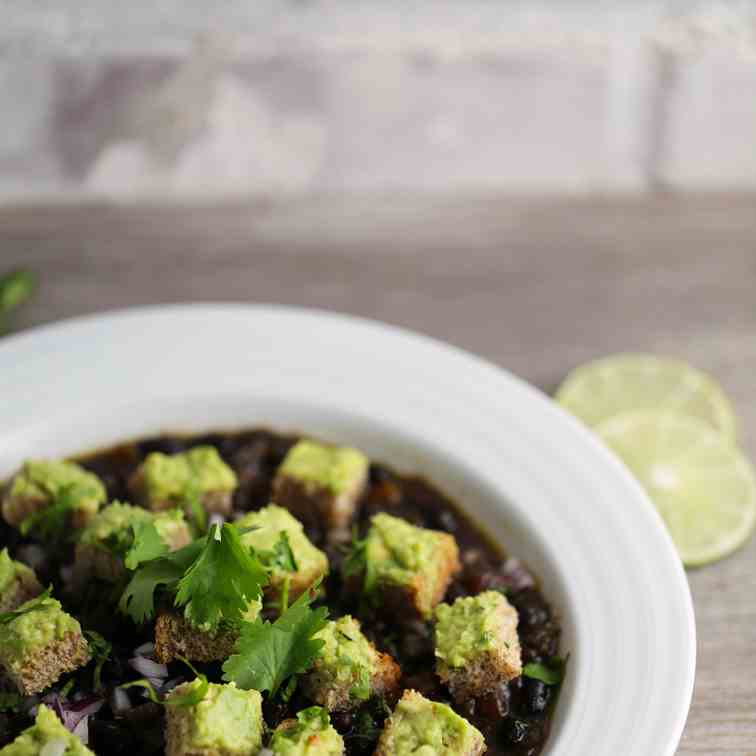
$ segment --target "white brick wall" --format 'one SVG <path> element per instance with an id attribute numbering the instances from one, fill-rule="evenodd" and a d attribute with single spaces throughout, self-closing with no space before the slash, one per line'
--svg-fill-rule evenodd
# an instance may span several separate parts
<path id="1" fill-rule="evenodd" d="M 756 188 L 756 2 L 591 1 L 497 3 L 492 0 L 403 2 L 229 0 L 212 6 L 197 0 L 125 3 L 108 0 L 29 0 L 3 10 L 0 25 L 0 198 L 105 196 L 200 198 L 261 192 L 497 190 L 511 192 L 567 193 Z"/>

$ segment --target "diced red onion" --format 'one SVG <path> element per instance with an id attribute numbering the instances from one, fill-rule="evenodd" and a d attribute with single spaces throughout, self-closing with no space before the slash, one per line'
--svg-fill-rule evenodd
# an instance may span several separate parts
<path id="1" fill-rule="evenodd" d="M 142 656 L 151 657 L 155 650 L 155 646 L 153 642 L 149 640 L 149 642 L 144 643 L 138 647 L 133 652 L 134 656 Z"/>
<path id="2" fill-rule="evenodd" d="M 535 582 L 533 577 L 519 560 L 513 557 L 509 557 L 506 561 L 503 568 L 503 576 L 508 585 L 515 590 L 520 590 L 534 586 Z"/>
<path id="3" fill-rule="evenodd" d="M 111 693 L 110 702 L 110 707 L 114 714 L 118 715 L 130 709 L 132 705 L 128 693 L 123 689 L 119 687 L 115 687 Z"/>
<path id="4" fill-rule="evenodd" d="M 166 665 L 158 663 L 150 659 L 143 656 L 136 656 L 128 660 L 128 664 L 136 671 L 146 677 L 159 678 L 165 678 L 169 675 Z"/>
<path id="5" fill-rule="evenodd" d="M 85 715 L 77 724 L 72 731 L 72 734 L 80 739 L 84 745 L 88 745 L 89 735 L 89 730 L 88 725 L 89 717 Z"/>
<path id="6" fill-rule="evenodd" d="M 43 747 L 39 750 L 39 756 L 63 756 L 67 747 L 66 741 L 62 738 L 54 738 L 54 739 L 47 741 Z"/>
<path id="7" fill-rule="evenodd" d="M 82 720 L 99 711 L 104 704 L 104 699 L 100 696 L 88 696 L 76 702 L 63 702 L 57 693 L 47 694 L 43 700 L 51 699 L 49 702 L 65 727 L 70 731 L 73 732 Z"/>

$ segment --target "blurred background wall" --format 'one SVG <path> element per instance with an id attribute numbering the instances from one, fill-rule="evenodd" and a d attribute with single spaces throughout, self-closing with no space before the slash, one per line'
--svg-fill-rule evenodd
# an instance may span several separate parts
<path id="1" fill-rule="evenodd" d="M 476 190 L 547 194 L 678 192 L 756 189 L 756 2 L 630 1 L 499 2 L 479 0 L 406 3 L 399 0 L 247 0 L 123 2 L 108 0 L 6 0 L 0 9 L 0 201 L 70 201 L 102 196 L 123 199 L 212 199 L 251 194 L 415 190 L 438 192 Z"/>

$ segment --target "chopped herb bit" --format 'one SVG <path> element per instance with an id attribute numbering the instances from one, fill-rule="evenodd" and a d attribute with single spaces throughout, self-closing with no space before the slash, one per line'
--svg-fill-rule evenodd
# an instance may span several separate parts
<path id="1" fill-rule="evenodd" d="M 552 657 L 547 664 L 537 663 L 532 662 L 525 665 L 522 672 L 523 676 L 538 680 L 546 684 L 552 686 L 558 685 L 563 681 L 567 660 L 560 657 Z"/>
<path id="2" fill-rule="evenodd" d="M 19 694 L 14 692 L 0 692 L 0 712 L 12 711 L 15 712 L 19 709 L 23 701 L 23 697 Z"/>
<path id="3" fill-rule="evenodd" d="M 273 696 L 286 680 L 309 669 L 319 654 L 324 644 L 322 640 L 312 637 L 325 626 L 328 613 L 326 606 L 313 610 L 310 606 L 319 584 L 315 584 L 304 593 L 273 623 L 258 619 L 253 622 L 244 622 L 236 646 L 236 653 L 227 659 L 223 666 L 223 680 L 232 681 L 245 690 L 255 689 L 261 692 L 269 691 Z"/>
<path id="4" fill-rule="evenodd" d="M 126 689 L 134 687 L 140 687 L 146 690 L 150 701 L 161 705 L 183 707 L 196 705 L 204 699 L 209 689 L 209 682 L 205 674 L 199 673 L 187 659 L 179 655 L 178 658 L 190 668 L 200 682 L 199 686 L 188 693 L 172 696 L 169 698 L 161 698 L 152 683 L 149 679 L 143 678 L 117 686 L 122 689 Z"/>
<path id="5" fill-rule="evenodd" d="M 102 688 L 102 683 L 101 679 L 103 666 L 110 656 L 113 646 L 98 633 L 92 630 L 86 630 L 84 634 L 88 642 L 89 647 L 95 666 L 93 676 L 93 689 L 98 693 Z"/>
<path id="6" fill-rule="evenodd" d="M 71 677 L 60 690 L 59 693 L 60 698 L 66 699 L 71 691 L 75 683 L 75 678 Z"/>
<path id="7" fill-rule="evenodd" d="M 206 533 L 208 528 L 207 518 L 207 514 L 202 504 L 201 497 L 201 491 L 198 478 L 194 475 L 190 480 L 185 493 L 183 503 L 189 508 L 193 522 L 199 533 Z"/>
<path id="8" fill-rule="evenodd" d="M 274 545 L 272 550 L 261 551 L 257 551 L 257 555 L 263 565 L 269 572 L 278 569 L 290 572 L 297 572 L 299 568 L 289 541 L 288 533 L 285 531 L 281 531 L 278 539 Z"/>
<path id="9" fill-rule="evenodd" d="M 157 558 L 168 552 L 168 548 L 159 533 L 153 521 L 134 523 L 130 528 L 131 544 L 125 553 L 124 564 L 130 570 L 135 570 L 141 564 Z"/>
<path id="10" fill-rule="evenodd" d="M 48 588 L 41 594 L 11 611 L 0 614 L 0 625 L 4 625 L 19 617 L 44 605 L 51 601 L 52 586 L 48 586 Z"/>
<path id="11" fill-rule="evenodd" d="M 42 538 L 48 540 L 61 537 L 67 533 L 67 516 L 70 510 L 76 509 L 82 499 L 97 497 L 98 493 L 93 487 L 82 483 L 72 483 L 62 487 L 57 491 L 52 490 L 48 491 L 52 497 L 52 502 L 47 506 L 31 514 L 20 523 L 19 528 L 22 535 L 27 536 L 32 530 Z"/>
<path id="12" fill-rule="evenodd" d="M 152 683 L 147 678 L 144 678 L 136 680 L 117 686 L 121 689 L 127 689 L 135 687 L 139 687 L 144 688 L 147 692 L 149 700 L 158 704 L 163 704 L 163 702 L 158 695 Z"/>
<path id="13" fill-rule="evenodd" d="M 30 298 L 36 287 L 36 277 L 30 270 L 20 269 L 0 277 L 0 332 L 7 330 L 6 319 L 7 314 L 22 304 Z"/>

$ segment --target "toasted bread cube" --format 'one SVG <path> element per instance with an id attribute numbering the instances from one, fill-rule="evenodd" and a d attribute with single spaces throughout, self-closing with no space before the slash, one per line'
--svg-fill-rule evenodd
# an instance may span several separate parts
<path id="1" fill-rule="evenodd" d="M 177 454 L 169 455 L 158 452 L 150 453 L 134 473 L 129 481 L 129 488 L 135 501 L 146 508 L 153 510 L 161 510 L 178 507 L 188 508 L 187 499 L 195 493 L 206 512 L 228 515 L 231 510 L 233 493 L 237 485 L 237 478 L 234 472 L 221 458 L 217 450 L 211 446 L 198 446 Z"/>
<path id="2" fill-rule="evenodd" d="M 488 591 L 473 597 L 460 597 L 452 604 L 440 604 L 436 609 L 435 641 L 436 671 L 442 681 L 447 685 L 455 699 L 464 700 L 480 696 L 493 690 L 500 684 L 518 677 L 522 671 L 520 643 L 517 632 L 518 613 L 500 592 Z"/>
<path id="3" fill-rule="evenodd" d="M 61 753 L 67 756 L 96 756 L 93 752 L 85 746 L 79 738 L 68 731 L 54 712 L 44 704 L 39 705 L 34 724 L 25 730 L 11 743 L 0 749 L 0 756 L 43 756 L 50 753 Z M 61 743 L 64 749 L 60 750 Z"/>
<path id="4" fill-rule="evenodd" d="M 359 450 L 349 447 L 336 447 L 305 439 L 300 441 L 290 449 L 277 471 L 273 484 L 273 500 L 288 509 L 306 523 L 325 523 L 329 529 L 344 529 L 352 519 L 368 478 L 369 463 L 367 457 Z"/>
<path id="5" fill-rule="evenodd" d="M 215 632 L 195 627 L 178 612 L 163 612 L 158 615 L 154 629 L 155 657 L 160 663 L 169 663 L 180 657 L 199 662 L 221 661 L 226 659 L 233 653 L 235 644 L 239 634 L 238 628 L 222 624 L 220 628 Z M 253 600 L 244 615 L 245 620 L 252 622 L 257 618 L 262 607 L 260 600 Z"/>
<path id="6" fill-rule="evenodd" d="M 6 678 L 24 695 L 40 692 L 57 681 L 65 673 L 70 672 L 86 664 L 90 658 L 88 644 L 84 638 L 78 621 L 62 610 L 60 602 L 55 599 L 49 597 L 41 599 L 36 598 L 18 607 L 16 616 L 0 626 L 0 666 Z"/>
<path id="7" fill-rule="evenodd" d="M 69 513 L 69 522 L 72 528 L 83 528 L 96 514 L 101 504 L 106 501 L 106 491 L 98 477 L 75 463 L 66 461 L 28 460 L 8 484 L 2 503 L 2 514 L 6 522 L 13 527 L 19 527 L 27 517 L 54 504 L 64 491 L 70 491 L 75 498 L 75 502 Z"/>
<path id="8" fill-rule="evenodd" d="M 484 737 L 476 728 L 447 705 L 427 699 L 418 692 L 407 689 L 384 726 L 374 756 L 439 756 L 478 756 L 486 750 Z"/>
<path id="9" fill-rule="evenodd" d="M 380 513 L 372 518 L 366 541 L 366 593 L 376 591 L 383 601 L 384 609 L 394 612 L 399 619 L 421 617 L 428 620 L 431 616 L 433 608 L 442 600 L 452 577 L 460 569 L 457 544 L 454 537 L 446 533 L 415 526 L 403 519 Z"/>
<path id="10" fill-rule="evenodd" d="M 295 599 L 317 580 L 325 576 L 328 571 L 328 560 L 326 554 L 314 546 L 305 534 L 302 524 L 285 509 L 275 504 L 271 504 L 261 510 L 249 513 L 237 520 L 236 525 L 239 530 L 251 529 L 241 535 L 242 543 L 258 552 L 272 551 L 283 533 L 287 535 L 290 547 L 296 562 L 297 570 L 292 572 L 279 567 L 274 568 L 270 575 L 269 584 L 263 589 L 268 597 L 279 597 L 284 582 L 288 577 L 290 598 Z"/>
<path id="11" fill-rule="evenodd" d="M 264 728 L 262 713 L 262 697 L 258 691 L 238 689 L 233 682 L 226 684 L 210 684 L 204 699 L 192 706 L 166 706 L 166 756 L 255 756 L 261 748 Z M 172 697 L 189 694 L 201 684 L 199 680 L 177 686 L 168 696 L 168 703 Z"/>
<path id="12" fill-rule="evenodd" d="M 288 719 L 281 722 L 274 732 L 268 748 L 274 756 L 341 756 L 344 752 L 344 743 L 342 737 L 331 724 L 328 712 L 320 707 L 311 707 L 297 713 L 296 719 Z"/>
<path id="13" fill-rule="evenodd" d="M 390 695 L 396 692 L 401 672 L 399 667 L 390 655 L 379 652 L 363 634 L 358 621 L 347 614 L 335 621 L 330 621 L 315 637 L 324 641 L 324 645 L 310 672 L 302 678 L 303 690 L 310 699 L 332 711 L 339 711 L 354 708 L 375 695 Z"/>
<path id="14" fill-rule="evenodd" d="M 133 535 L 132 526 L 138 523 L 152 522 L 167 547 L 172 551 L 187 545 L 191 540 L 191 535 L 183 514 L 180 510 L 169 510 L 153 513 L 142 508 L 115 501 L 97 514 L 81 533 L 76 548 L 75 570 L 82 577 L 92 575 L 105 581 L 116 582 L 126 575 L 126 569 L 123 563 L 123 558 L 132 544 Z"/>
<path id="15" fill-rule="evenodd" d="M 3 548 L 0 552 L 0 613 L 9 612 L 42 592 L 42 587 L 38 581 L 33 570 L 23 563 L 11 559 L 7 548 Z"/>

